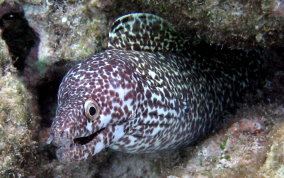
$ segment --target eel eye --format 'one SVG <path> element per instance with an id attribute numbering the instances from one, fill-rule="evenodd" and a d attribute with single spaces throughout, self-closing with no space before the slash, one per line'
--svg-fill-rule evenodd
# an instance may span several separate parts
<path id="1" fill-rule="evenodd" d="M 89 99 L 85 102 L 84 107 L 86 117 L 90 119 L 94 119 L 98 118 L 100 112 L 100 108 L 98 104 L 93 100 L 91 99 Z"/>

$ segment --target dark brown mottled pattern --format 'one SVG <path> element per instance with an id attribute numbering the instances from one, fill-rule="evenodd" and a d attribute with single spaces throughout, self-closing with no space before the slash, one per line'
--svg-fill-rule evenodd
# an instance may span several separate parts
<path id="1" fill-rule="evenodd" d="M 112 126 L 118 123 L 125 123 L 127 133 L 121 139 L 113 143 L 111 138 L 106 135 L 107 140 L 103 144 L 110 145 L 114 149 L 130 152 L 151 152 L 164 149 L 176 148 L 181 145 L 190 143 L 206 133 L 225 108 L 232 103 L 233 96 L 245 89 L 238 86 L 240 82 L 235 82 L 239 77 L 238 72 L 231 72 L 228 74 L 218 70 L 221 67 L 228 64 L 221 64 L 216 68 L 214 60 L 204 59 L 192 60 L 190 56 L 161 53 L 141 52 L 121 50 L 109 50 L 80 63 L 68 73 L 62 82 L 59 93 L 59 104 L 57 112 L 57 117 L 53 124 L 54 136 L 56 145 L 68 145 L 69 139 L 85 136 L 92 134 L 84 128 L 87 120 L 83 113 L 83 104 L 85 100 L 91 97 L 102 107 L 102 115 L 111 114 L 111 119 L 108 125 Z M 121 88 L 126 91 L 122 96 L 115 88 Z M 102 121 L 99 120 L 93 121 L 95 127 Z M 69 152 L 68 156 L 71 160 L 76 159 Z M 65 132 L 66 128 L 70 128 L 69 133 Z M 92 155 L 92 152 L 83 155 Z M 63 152 L 61 148 L 58 155 Z M 238 90 L 232 90 L 232 88 L 238 88 Z M 127 105 L 125 101 L 131 101 Z M 151 139 L 151 145 L 147 142 Z M 93 130 L 99 130 L 98 127 Z M 86 158 L 81 156 L 80 159 Z M 248 84 L 244 83 L 244 87 Z"/>
<path id="2" fill-rule="evenodd" d="M 110 33 L 110 47 L 120 49 L 111 49 L 96 55 L 78 64 L 70 70 L 61 83 L 58 95 L 58 107 L 55 119 L 52 126 L 52 133 L 53 143 L 58 146 L 57 157 L 63 161 L 76 161 L 85 159 L 100 152 L 103 148 L 108 147 L 117 150 L 134 153 L 151 152 L 167 149 L 173 149 L 185 144 L 191 143 L 209 131 L 217 124 L 222 112 L 234 103 L 234 99 L 240 96 L 250 83 L 249 76 L 249 60 L 238 61 L 238 59 L 224 56 L 205 55 L 205 57 L 195 53 L 168 53 L 181 51 L 178 38 L 167 22 L 156 16 L 148 14 L 135 14 L 122 17 L 116 20 Z M 91 99 L 100 107 L 100 115 L 94 120 L 88 119 L 84 112 L 84 104 Z M 87 144 L 78 144 L 74 140 L 78 138 L 88 137 L 97 133 Z M 125 32 L 125 23 L 135 25 L 127 28 L 136 30 L 128 32 L 130 40 L 121 38 Z M 147 36 L 151 33 L 160 37 L 150 43 L 146 39 L 153 40 L 153 36 Z M 138 24 L 148 27 L 148 31 L 138 28 Z M 139 49 L 147 51 L 134 51 L 126 49 Z M 165 52 L 152 52 L 156 50 Z M 156 24 L 160 24 L 160 30 Z"/>

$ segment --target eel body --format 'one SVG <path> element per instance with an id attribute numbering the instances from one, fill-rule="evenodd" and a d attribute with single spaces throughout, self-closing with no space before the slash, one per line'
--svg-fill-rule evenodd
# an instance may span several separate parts
<path id="1" fill-rule="evenodd" d="M 236 58 L 224 55 L 200 54 L 192 51 L 187 45 L 189 41 L 182 38 L 174 29 L 170 23 L 155 15 L 142 13 L 136 13 L 120 17 L 114 22 L 109 34 L 109 49 L 77 64 L 66 74 L 60 86 L 58 94 L 58 106 L 55 118 L 53 122 L 50 140 L 58 147 L 57 154 L 58 159 L 62 161 L 76 161 L 83 160 L 98 153 L 107 147 L 116 150 L 132 153 L 145 153 L 177 148 L 193 142 L 210 131 L 218 124 L 223 112 L 235 103 L 236 98 L 240 97 L 249 85 L 250 81 L 249 77 L 250 61 L 242 61 Z"/>

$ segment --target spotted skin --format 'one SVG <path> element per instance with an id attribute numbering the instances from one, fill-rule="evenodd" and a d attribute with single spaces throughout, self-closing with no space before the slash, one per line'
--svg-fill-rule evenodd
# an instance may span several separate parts
<path id="1" fill-rule="evenodd" d="M 108 46 L 109 48 L 131 50 L 136 50 L 168 52 L 180 52 L 184 50 L 188 40 L 185 40 L 176 32 L 174 28 L 171 24 L 160 17 L 152 14 L 142 13 L 133 13 L 135 14 L 126 15 L 121 17 L 114 22 L 109 35 L 109 41 Z"/>
<path id="2" fill-rule="evenodd" d="M 164 45 L 154 48 L 150 45 L 147 49 L 142 46 L 137 46 L 138 41 L 121 42 L 119 35 L 111 34 L 122 23 L 134 24 L 133 19 L 144 17 L 153 18 L 160 24 L 162 19 L 150 14 L 130 14 L 119 19 L 115 22 L 110 34 L 110 49 L 79 63 L 70 70 L 62 81 L 58 94 L 58 108 L 52 126 L 51 140 L 58 147 L 57 154 L 58 159 L 62 161 L 78 161 L 86 159 L 98 153 L 106 147 L 121 151 L 132 153 L 144 153 L 177 148 L 183 145 L 191 143 L 207 133 L 215 126 L 224 110 L 234 104 L 235 98 L 239 97 L 249 84 L 249 76 L 248 67 L 239 66 L 245 62 L 228 60 L 224 55 L 217 59 L 213 57 L 202 57 L 198 54 L 192 53 L 182 53 L 178 50 L 175 52 L 168 50 L 169 45 Z M 84 109 L 84 103 L 90 99 L 94 100 L 101 109 L 98 117 L 94 120 L 87 118 Z M 76 139 L 90 136 L 95 133 L 94 137 L 84 144 L 76 143 Z M 138 34 L 138 39 L 144 34 Z M 166 52 L 161 52 L 164 48 Z"/>

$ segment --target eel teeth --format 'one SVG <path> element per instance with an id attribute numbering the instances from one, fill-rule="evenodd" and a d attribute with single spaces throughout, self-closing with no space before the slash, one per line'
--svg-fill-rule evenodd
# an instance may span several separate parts
<path id="1" fill-rule="evenodd" d="M 52 135 L 50 135 L 47 140 L 46 143 L 47 144 L 52 144 L 50 143 L 54 140 L 54 136 Z"/>

